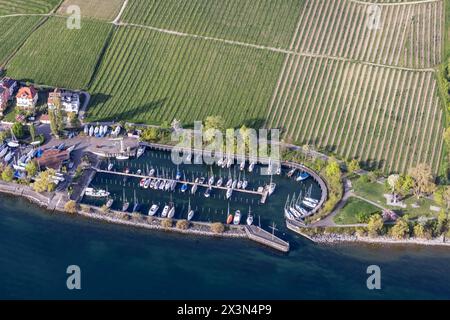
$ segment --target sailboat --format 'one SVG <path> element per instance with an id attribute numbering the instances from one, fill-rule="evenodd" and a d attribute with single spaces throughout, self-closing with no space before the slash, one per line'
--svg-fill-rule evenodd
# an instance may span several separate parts
<path id="1" fill-rule="evenodd" d="M 276 186 L 275 182 L 274 184 L 273 181 L 272 174 L 271 177 L 270 183 L 268 189 L 268 194 L 271 195 L 272 195 L 275 190 Z"/>
<path id="2" fill-rule="evenodd" d="M 245 159 L 241 162 L 240 167 L 240 171 L 243 171 L 245 169 L 245 165 L 246 163 Z"/>
<path id="3" fill-rule="evenodd" d="M 233 220 L 233 224 L 235 225 L 239 225 L 240 223 L 241 218 L 241 214 L 240 210 L 237 210 L 235 213 L 234 219 Z"/>
<path id="4" fill-rule="evenodd" d="M 139 158 L 145 153 L 146 147 L 144 146 L 140 146 L 137 151 L 136 157 Z"/>
<path id="5" fill-rule="evenodd" d="M 288 195 L 284 208 L 284 212 L 285 218 L 286 218 L 290 220 L 294 220 L 295 218 L 291 212 L 290 213 L 289 206 L 289 195 Z"/>
<path id="6" fill-rule="evenodd" d="M 128 210 L 130 204 L 127 200 L 125 196 L 125 190 L 123 190 L 123 199 L 124 203 L 123 201 L 122 211 L 125 212 Z"/>
<path id="7" fill-rule="evenodd" d="M 108 208 L 111 208 L 114 202 L 115 201 L 111 198 L 109 198 L 106 204 L 107 209 Z"/>
<path id="8" fill-rule="evenodd" d="M 183 192 L 183 193 L 187 191 L 188 187 L 188 186 L 187 182 L 185 182 L 184 182 L 183 185 L 181 187 L 181 192 Z M 186 176 L 184 174 L 184 181 L 187 181 L 186 180 Z"/>
<path id="9" fill-rule="evenodd" d="M 139 211 L 140 205 L 137 200 L 136 195 L 136 191 L 134 191 L 134 202 L 133 213 L 135 213 Z"/>
<path id="10" fill-rule="evenodd" d="M 206 198 L 209 198 L 211 194 L 212 188 L 210 187 L 208 187 L 205 192 L 204 195 Z"/>
<path id="11" fill-rule="evenodd" d="M 197 178 L 194 183 L 191 189 L 191 194 L 195 194 L 197 190 L 198 186 L 198 178 Z"/>
<path id="12" fill-rule="evenodd" d="M 208 183 L 210 186 L 213 185 L 215 180 L 214 175 L 212 170 L 212 166 L 211 168 L 211 172 L 210 179 L 209 177 Z"/>
<path id="13" fill-rule="evenodd" d="M 246 180 L 245 176 L 245 172 L 244 170 L 244 175 L 242 183 L 242 189 L 246 190 L 245 189 L 247 188 L 248 184 L 248 180 Z"/>
<path id="14" fill-rule="evenodd" d="M 223 180 L 220 176 L 219 179 L 216 184 L 217 187 L 221 187 L 223 184 Z"/>
<path id="15" fill-rule="evenodd" d="M 253 172 L 255 166 L 255 162 L 253 161 L 252 161 L 249 166 L 248 168 L 248 172 L 251 172 L 249 173 Z"/>
<path id="16" fill-rule="evenodd" d="M 251 207 L 249 207 L 249 211 L 246 221 L 247 225 L 249 225 L 249 226 L 253 224 L 253 219 L 254 221 L 253 215 L 251 213 Z"/>
<path id="17" fill-rule="evenodd" d="M 233 157 L 230 156 L 227 160 L 226 167 L 229 168 L 230 168 L 233 162 Z"/>
<path id="18" fill-rule="evenodd" d="M 229 204 L 228 202 L 227 218 L 226 224 L 227 222 L 227 224 L 231 224 L 233 221 L 233 216 L 230 212 L 230 209 Z"/>
<path id="19" fill-rule="evenodd" d="M 231 198 L 233 191 L 233 189 L 232 188 L 228 188 L 226 194 L 226 198 L 229 199 Z"/>
<path id="20" fill-rule="evenodd" d="M 296 168 L 292 168 L 287 174 L 288 177 L 292 177 L 294 174 L 296 170 Z"/>
<path id="21" fill-rule="evenodd" d="M 125 154 L 124 144 L 123 143 L 123 139 L 120 139 L 120 154 L 116 156 L 116 159 L 119 160 L 128 160 L 129 158 L 129 156 Z"/>
<path id="22" fill-rule="evenodd" d="M 16 148 L 20 146 L 20 144 L 19 144 L 17 139 L 13 132 L 12 127 L 11 128 L 11 140 L 6 144 L 11 148 Z"/>
<path id="23" fill-rule="evenodd" d="M 178 179 L 179 181 L 181 177 L 181 173 L 177 164 L 177 170 L 175 179 L 178 181 Z"/>
<path id="24" fill-rule="evenodd" d="M 241 179 L 240 172 L 239 175 L 238 181 L 236 187 L 237 185 L 237 189 L 241 189 L 242 187 L 242 183 L 243 183 Z"/>
<path id="25" fill-rule="evenodd" d="M 167 217 L 168 214 L 170 209 L 169 205 L 166 205 L 163 209 L 162 214 L 161 212 L 161 217 L 163 217 L 163 218 Z"/>
<path id="26" fill-rule="evenodd" d="M 170 219 L 174 217 L 175 213 L 175 207 L 173 203 L 170 203 L 169 207 L 170 205 L 170 208 L 168 214 L 168 218 L 170 218 Z"/>
<path id="27" fill-rule="evenodd" d="M 195 213 L 194 210 L 191 209 L 190 200 L 189 198 L 188 213 L 187 220 L 190 221 L 191 221 Z"/>

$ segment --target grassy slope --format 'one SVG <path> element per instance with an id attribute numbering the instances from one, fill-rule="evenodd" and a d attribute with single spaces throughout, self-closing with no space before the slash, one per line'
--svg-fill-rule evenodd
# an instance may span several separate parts
<path id="1" fill-rule="evenodd" d="M 51 18 L 27 39 L 26 43 L 17 53 L 7 66 L 7 72 L 9 76 L 26 81 L 30 81 L 34 83 L 78 89 L 86 87 L 94 70 L 100 54 L 112 26 L 104 23 L 83 19 L 81 30 L 71 30 L 66 28 L 66 20 L 61 18 Z"/>
<path id="2" fill-rule="evenodd" d="M 223 115 L 228 125 L 238 126 L 247 120 L 250 125 L 261 125 L 264 112 L 272 93 L 284 56 L 283 54 L 198 39 L 175 36 L 138 28 L 120 28 L 116 33 L 106 53 L 99 71 L 92 87 L 93 98 L 89 115 L 91 120 L 116 120 L 125 119 L 141 123 L 160 123 L 165 120 L 171 121 L 175 117 L 186 123 L 203 119 L 208 115 Z"/>
<path id="3" fill-rule="evenodd" d="M 360 213 L 365 213 L 370 214 L 379 213 L 381 209 L 369 203 L 359 199 L 354 198 L 350 198 L 349 200 L 342 210 L 334 218 L 335 223 L 340 224 L 354 224 L 361 223 L 357 219 L 356 215 Z"/>
<path id="4" fill-rule="evenodd" d="M 40 17 L 9 17 L 7 18 L 0 18 L 0 23 L 4 31 L 0 35 L 0 65 L 3 65 L 6 61 L 18 48 L 28 37 L 32 32 L 33 29 L 38 23 L 42 18 Z"/>
<path id="5" fill-rule="evenodd" d="M 33 1 L 27 0 L 0 0 L 0 15 L 17 14 L 25 14 L 34 13 L 32 14 L 38 13 L 36 14 L 48 13 L 60 3 L 60 0 L 31 0 Z"/>
<path id="6" fill-rule="evenodd" d="M 303 6 L 304 0 L 285 0 L 281 1 L 265 0 L 194 0 L 130 0 L 122 20 L 128 22 L 146 25 L 189 33 L 226 39 L 279 47 L 288 48 Z"/>
<path id="7" fill-rule="evenodd" d="M 59 9 L 57 13 L 63 15 L 67 14 L 67 10 L 70 6 L 75 5 L 80 7 L 82 16 L 85 17 L 89 17 L 103 20 L 112 21 L 116 17 L 120 10 L 124 1 L 125 0 L 94 0 L 96 1 L 88 0 L 65 0 Z"/>

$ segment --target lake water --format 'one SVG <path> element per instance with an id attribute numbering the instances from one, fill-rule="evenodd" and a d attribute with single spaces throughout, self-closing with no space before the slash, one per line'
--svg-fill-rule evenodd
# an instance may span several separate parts
<path id="1" fill-rule="evenodd" d="M 410 246 L 388 246 L 347 245 L 331 246 L 315 245 L 291 233 L 285 234 L 293 247 L 289 254 L 281 254 L 246 240 L 217 239 L 193 237 L 108 224 L 66 214 L 52 214 L 33 205 L 24 200 L 0 195 L 0 299 L 33 298 L 84 299 L 92 298 L 187 299 L 345 299 L 365 299 L 388 298 L 427 299 L 450 298 L 450 250 L 446 248 Z M 382 274 L 382 290 L 371 291 L 366 288 L 366 267 L 372 264 L 380 265 Z M 69 291 L 66 287 L 66 267 L 74 264 L 81 267 L 82 291 Z"/>

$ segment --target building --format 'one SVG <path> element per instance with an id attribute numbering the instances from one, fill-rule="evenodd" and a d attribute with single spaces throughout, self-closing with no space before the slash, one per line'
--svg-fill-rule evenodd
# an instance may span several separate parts
<path id="1" fill-rule="evenodd" d="M 38 159 L 38 163 L 41 168 L 52 169 L 56 170 L 57 172 L 62 166 L 62 165 L 70 161 L 70 153 L 67 149 L 62 151 L 55 149 L 49 149 L 43 151 L 42 156 Z"/>
<path id="2" fill-rule="evenodd" d="M 29 86 L 31 87 L 24 87 L 20 88 L 16 96 L 16 104 L 19 110 L 27 111 L 30 112 L 34 113 L 35 109 L 38 99 L 38 93 L 34 86 Z"/>
<path id="3" fill-rule="evenodd" d="M 11 100 L 17 87 L 17 81 L 14 80 L 10 78 L 3 78 L 0 82 L 0 115 L 3 115 L 3 112 L 7 109 L 8 105 L 8 101 Z"/>
<path id="4" fill-rule="evenodd" d="M 79 94 L 74 92 L 68 91 L 62 91 L 56 88 L 54 91 L 49 93 L 48 102 L 48 106 L 49 110 L 55 110 L 58 103 L 61 105 L 62 110 L 68 113 L 73 113 L 78 114 L 80 106 L 80 101 Z"/>

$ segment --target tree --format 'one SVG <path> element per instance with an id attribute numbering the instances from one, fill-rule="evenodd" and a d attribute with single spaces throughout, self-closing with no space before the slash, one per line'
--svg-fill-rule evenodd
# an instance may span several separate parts
<path id="1" fill-rule="evenodd" d="M 340 167 L 338 163 L 334 158 L 330 158 L 328 162 L 328 164 L 325 169 L 325 172 L 328 178 L 335 179 L 340 179 L 341 175 L 341 172 Z"/>
<path id="2" fill-rule="evenodd" d="M 369 236 L 374 237 L 375 237 L 381 234 L 384 226 L 384 222 L 382 216 L 379 214 L 373 214 L 369 219 L 369 221 L 367 227 L 368 232 Z"/>
<path id="3" fill-rule="evenodd" d="M 367 212 L 359 212 L 356 214 L 356 218 L 359 224 L 360 223 L 367 223 L 369 220 L 371 216 L 371 214 Z"/>
<path id="4" fill-rule="evenodd" d="M 69 200 L 64 206 L 64 208 L 65 212 L 73 214 L 77 213 L 78 208 L 77 207 L 77 203 L 73 200 Z"/>
<path id="5" fill-rule="evenodd" d="M 426 164 L 419 164 L 416 168 L 411 168 L 408 172 L 414 181 L 413 191 L 417 198 L 419 198 L 422 196 L 433 193 L 435 191 L 436 187 L 430 166 Z"/>
<path id="6" fill-rule="evenodd" d="M 444 210 L 441 210 L 439 213 L 438 217 L 435 232 L 436 230 L 436 235 L 440 236 L 438 235 L 444 234 L 448 231 L 449 227 L 448 215 L 446 214 Z"/>
<path id="7" fill-rule="evenodd" d="M 178 220 L 176 224 L 176 228 L 182 230 L 187 230 L 189 227 L 189 222 L 186 220 Z"/>
<path id="8" fill-rule="evenodd" d="M 434 194 L 434 199 L 440 206 L 444 207 L 447 212 L 447 214 L 450 209 L 450 186 L 444 186 L 446 187 L 439 188 Z"/>
<path id="9" fill-rule="evenodd" d="M 145 129 L 144 129 L 141 135 L 141 138 L 143 141 L 152 142 L 158 141 L 159 133 L 159 132 L 158 128 L 154 127 L 149 127 Z"/>
<path id="10" fill-rule="evenodd" d="M 450 127 L 449 127 L 444 131 L 443 138 L 444 136 L 444 141 L 446 145 L 448 150 L 450 150 Z"/>
<path id="11" fill-rule="evenodd" d="M 414 186 L 414 179 L 409 175 L 401 175 L 400 178 L 397 183 L 399 184 L 396 186 L 397 192 L 398 193 L 403 197 L 409 194 L 411 190 Z"/>
<path id="12" fill-rule="evenodd" d="M 3 171 L 1 175 L 3 181 L 4 180 L 6 182 L 10 182 L 12 181 L 14 177 L 14 173 L 13 169 L 9 166 L 7 166 Z"/>
<path id="13" fill-rule="evenodd" d="M 161 221 L 161 226 L 166 229 L 171 228 L 172 228 L 173 224 L 173 223 L 172 219 L 168 218 L 166 218 Z"/>
<path id="14" fill-rule="evenodd" d="M 24 129 L 22 123 L 18 122 L 15 122 L 12 126 L 12 131 L 15 136 L 19 139 L 23 138 L 24 134 Z"/>
<path id="15" fill-rule="evenodd" d="M 403 239 L 409 236 L 410 231 L 410 227 L 407 218 L 403 217 L 399 219 L 398 219 L 394 226 L 392 227 L 391 232 L 391 236 L 397 239 Z"/>
<path id="16" fill-rule="evenodd" d="M 58 136 L 59 135 L 59 131 L 57 123 L 56 115 L 54 110 L 49 110 L 49 116 L 51 131 L 54 136 Z"/>
<path id="17" fill-rule="evenodd" d="M 29 131 L 31 138 L 32 141 L 35 141 L 36 135 L 36 129 L 34 125 L 35 124 L 31 124 L 29 127 Z"/>
<path id="18" fill-rule="evenodd" d="M 0 143 L 3 143 L 9 136 L 10 135 L 8 131 L 0 131 Z"/>
<path id="19" fill-rule="evenodd" d="M 349 173 L 353 173 L 360 170 L 360 165 L 358 160 L 354 159 L 351 160 L 351 161 L 347 163 L 347 169 Z"/>
<path id="20" fill-rule="evenodd" d="M 395 200 L 396 198 L 395 196 L 398 189 L 398 182 L 400 179 L 400 175 L 396 174 L 393 174 L 389 176 L 387 180 L 387 183 L 394 197 Z"/>
<path id="21" fill-rule="evenodd" d="M 80 122 L 76 113 L 74 112 L 70 112 L 67 114 L 68 122 L 72 128 L 75 128 L 80 126 Z"/>
<path id="22" fill-rule="evenodd" d="M 425 228 L 425 226 L 421 224 L 416 224 L 413 229 L 413 231 L 414 237 L 423 239 L 427 239 L 431 238 L 430 235 Z"/>
<path id="23" fill-rule="evenodd" d="M 56 186 L 53 180 L 56 173 L 54 169 L 48 169 L 48 170 L 41 172 L 36 179 L 32 186 L 35 191 L 40 193 L 45 192 L 51 192 L 55 190 Z"/>
<path id="24" fill-rule="evenodd" d="M 210 229 L 211 227 L 211 231 L 217 234 L 220 234 L 224 232 L 225 231 L 225 227 L 222 223 L 218 222 L 211 224 Z"/>
<path id="25" fill-rule="evenodd" d="M 35 176 L 39 170 L 39 166 L 36 160 L 32 160 L 34 161 L 30 161 L 26 166 L 25 169 L 27 173 L 28 177 L 30 177 L 30 178 Z"/>
<path id="26" fill-rule="evenodd" d="M 225 128 L 225 123 L 222 117 L 220 116 L 209 116 L 205 119 L 204 128 L 204 137 L 207 142 L 211 142 L 214 139 L 216 130 L 223 132 Z"/>

